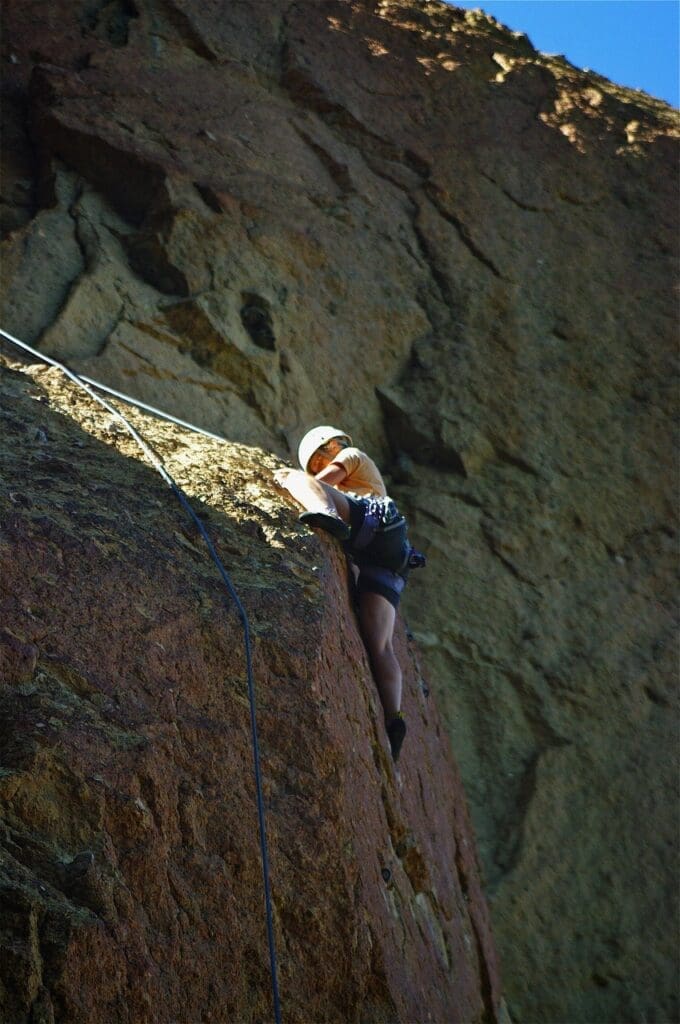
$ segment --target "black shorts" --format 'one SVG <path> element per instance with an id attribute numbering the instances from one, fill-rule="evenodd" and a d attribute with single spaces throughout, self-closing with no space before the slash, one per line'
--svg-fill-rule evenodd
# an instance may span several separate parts
<path id="1" fill-rule="evenodd" d="M 368 507 L 368 502 L 363 499 L 346 496 L 349 504 L 351 535 L 344 545 L 348 555 L 359 570 L 357 588 L 359 595 L 363 592 L 377 593 L 383 597 L 397 610 L 407 579 L 407 570 L 397 572 L 379 563 L 384 560 L 400 560 L 405 540 L 405 526 L 403 535 L 397 530 L 393 536 L 387 538 L 380 534 L 360 552 L 352 552 L 352 543 L 363 523 Z"/>

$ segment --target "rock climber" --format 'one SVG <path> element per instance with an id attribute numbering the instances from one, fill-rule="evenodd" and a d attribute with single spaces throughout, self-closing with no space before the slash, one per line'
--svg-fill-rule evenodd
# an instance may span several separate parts
<path id="1" fill-rule="evenodd" d="M 351 563 L 357 587 L 359 623 L 384 711 L 385 724 L 393 759 L 397 761 L 406 732 L 406 723 L 401 710 L 402 672 L 393 649 L 393 634 L 397 609 L 409 569 L 424 564 L 424 557 L 413 550 L 406 538 L 406 523 L 389 497 L 379 469 L 370 457 L 354 446 L 349 434 L 324 424 L 309 430 L 300 443 L 298 453 L 301 470 L 282 469 L 275 472 L 275 479 L 304 509 L 298 519 L 310 526 L 323 529 L 341 541 Z"/>

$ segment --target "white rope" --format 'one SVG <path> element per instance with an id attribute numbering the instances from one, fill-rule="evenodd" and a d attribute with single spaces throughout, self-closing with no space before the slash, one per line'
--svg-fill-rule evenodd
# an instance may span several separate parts
<path id="1" fill-rule="evenodd" d="M 7 332 L 0 328 L 0 335 L 23 350 L 29 353 L 42 363 L 46 363 L 58 369 L 77 385 L 83 389 L 91 398 L 121 422 L 126 431 L 133 437 L 152 464 L 159 472 L 169 487 L 173 487 L 174 482 L 159 457 L 123 415 L 112 405 L 94 391 L 91 385 L 72 371 L 65 365 L 26 344 Z"/>
<path id="2" fill-rule="evenodd" d="M 85 381 L 98 389 L 154 415 L 183 427 L 194 432 L 224 443 L 226 438 L 216 434 L 173 416 L 157 408 L 147 404 L 115 390 L 92 379 L 81 375 L 80 379 Z"/>
<path id="3" fill-rule="evenodd" d="M 38 361 L 52 365 L 69 374 L 72 378 L 77 376 L 78 381 L 83 381 L 100 391 L 107 393 L 126 403 L 137 407 L 158 417 L 166 420 L 194 432 L 221 442 L 225 442 L 226 438 L 175 417 L 159 409 L 114 389 L 86 376 L 72 374 L 64 365 L 26 344 L 0 328 L 0 335 L 21 348 L 33 355 Z"/>

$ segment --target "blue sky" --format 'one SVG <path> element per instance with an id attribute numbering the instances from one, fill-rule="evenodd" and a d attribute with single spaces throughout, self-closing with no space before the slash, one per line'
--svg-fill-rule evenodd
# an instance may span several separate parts
<path id="1" fill-rule="evenodd" d="M 578 67 L 591 69 L 619 84 L 643 90 L 676 106 L 680 103 L 679 68 L 680 0 L 470 0 L 446 0 L 467 9 L 480 8 L 513 30 L 525 32 L 538 50 L 548 53 L 560 53 Z"/>

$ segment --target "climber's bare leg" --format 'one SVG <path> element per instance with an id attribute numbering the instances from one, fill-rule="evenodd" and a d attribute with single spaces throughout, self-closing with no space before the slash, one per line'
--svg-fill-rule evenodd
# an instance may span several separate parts
<path id="1" fill-rule="evenodd" d="M 402 691 L 402 675 L 399 663 L 393 649 L 393 635 L 396 613 L 391 603 L 382 595 L 370 592 L 361 592 L 359 602 L 359 618 L 363 639 L 369 655 L 373 673 L 380 697 L 387 724 L 400 711 Z"/>

